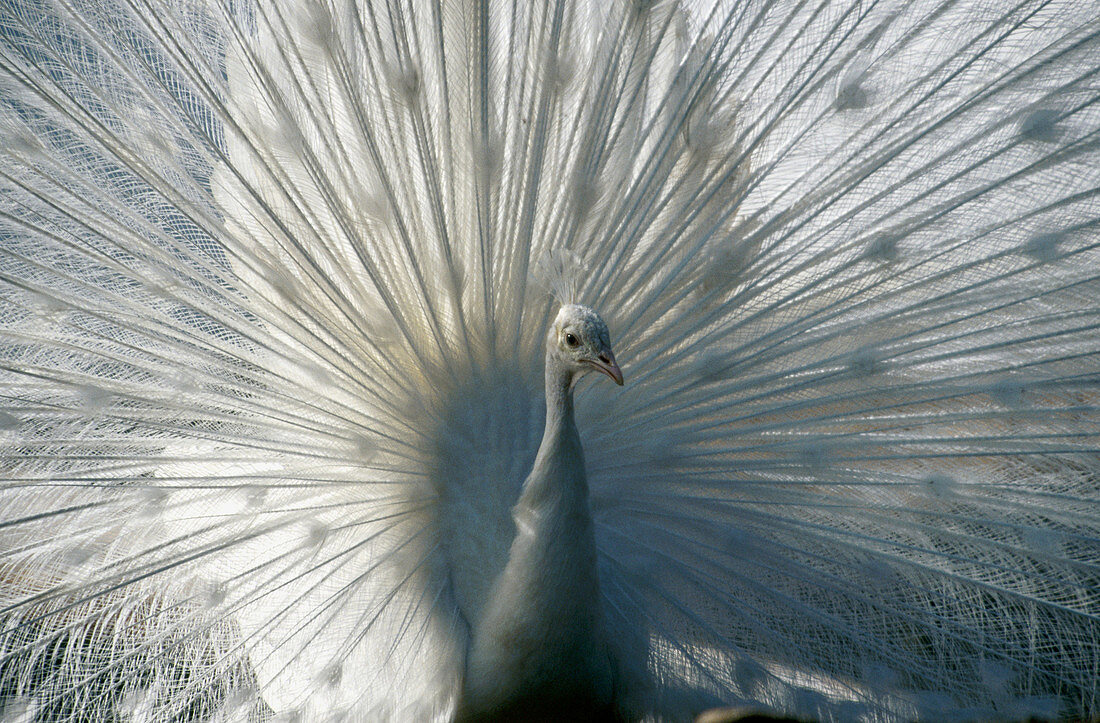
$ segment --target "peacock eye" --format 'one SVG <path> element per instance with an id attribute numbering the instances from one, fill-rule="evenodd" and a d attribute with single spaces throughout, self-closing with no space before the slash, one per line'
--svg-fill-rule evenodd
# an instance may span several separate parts
<path id="1" fill-rule="evenodd" d="M 577 337 L 571 333 L 567 333 L 565 336 L 565 341 L 567 346 L 571 347 L 575 347 L 579 344 Z"/>

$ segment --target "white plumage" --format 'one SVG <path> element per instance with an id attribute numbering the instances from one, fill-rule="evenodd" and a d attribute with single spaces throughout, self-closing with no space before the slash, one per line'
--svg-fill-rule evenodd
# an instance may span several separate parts
<path id="1" fill-rule="evenodd" d="M 1088 718 L 1100 714 L 1100 414 L 1100 259 L 1096 231 L 1100 214 L 1100 19 L 1069 0 L 842 2 L 554 2 L 18 0 L 0 12 L 0 720 L 426 720 L 522 711 L 547 716 L 573 705 L 630 719 L 687 719 L 710 706 L 742 704 L 823 720 Z M 627 386 L 587 381 L 546 402 L 544 378 L 563 324 L 558 301 L 583 303 L 606 319 Z M 540 448 L 546 419 L 562 423 L 558 454 Z"/>
<path id="2" fill-rule="evenodd" d="M 492 587 L 479 606 L 468 597 L 458 605 L 469 629 L 469 638 L 458 717 L 464 720 L 516 720 L 533 715 L 588 720 L 643 712 L 630 710 L 625 696 L 615 693 L 626 681 L 615 669 L 632 662 L 619 656 L 634 652 L 623 641 L 607 637 L 602 611 L 597 556 L 581 440 L 574 420 L 573 386 L 582 374 L 596 368 L 621 386 L 624 379 L 611 351 L 607 326 L 590 308 L 570 304 L 561 308 L 547 337 L 545 372 L 546 412 L 543 437 L 530 473 L 524 481 L 513 512 L 514 534 L 505 565 L 500 570 L 482 566 L 478 575 L 492 581 Z"/>

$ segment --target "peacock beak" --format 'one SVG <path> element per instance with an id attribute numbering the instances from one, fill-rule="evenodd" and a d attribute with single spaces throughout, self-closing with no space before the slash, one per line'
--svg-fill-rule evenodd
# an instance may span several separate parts
<path id="1" fill-rule="evenodd" d="M 585 360 L 598 370 L 607 375 L 621 387 L 624 383 L 624 378 L 613 354 L 610 349 L 605 349 L 599 356 L 597 360 Z"/>

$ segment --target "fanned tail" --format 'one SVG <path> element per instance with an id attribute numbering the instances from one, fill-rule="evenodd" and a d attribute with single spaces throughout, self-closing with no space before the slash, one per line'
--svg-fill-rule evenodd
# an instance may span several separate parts
<path id="1" fill-rule="evenodd" d="M 0 8 L 0 694 L 4 714 L 31 719 L 176 720 L 278 716 L 424 719 L 451 714 L 472 611 L 478 609 L 514 535 L 508 513 L 541 438 L 541 349 L 555 294 L 598 308 L 611 328 L 628 387 L 585 386 L 577 397 L 622 707 L 632 714 L 683 719 L 712 704 L 746 702 L 824 720 L 1088 718 L 1096 715 L 1100 641 L 1097 383 L 1100 379 L 1099 21 L 1071 2 L 673 3 L 291 3 L 28 0 Z"/>

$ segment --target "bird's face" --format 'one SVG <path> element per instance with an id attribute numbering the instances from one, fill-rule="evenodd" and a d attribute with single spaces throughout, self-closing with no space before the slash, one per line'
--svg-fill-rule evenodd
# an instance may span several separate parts
<path id="1" fill-rule="evenodd" d="M 556 356 L 573 370 L 574 376 L 593 370 L 599 371 L 607 375 L 619 385 L 623 385 L 623 377 L 611 348 L 607 326 L 595 311 L 588 307 L 577 305 L 564 305 L 556 317 L 550 341 Z"/>

